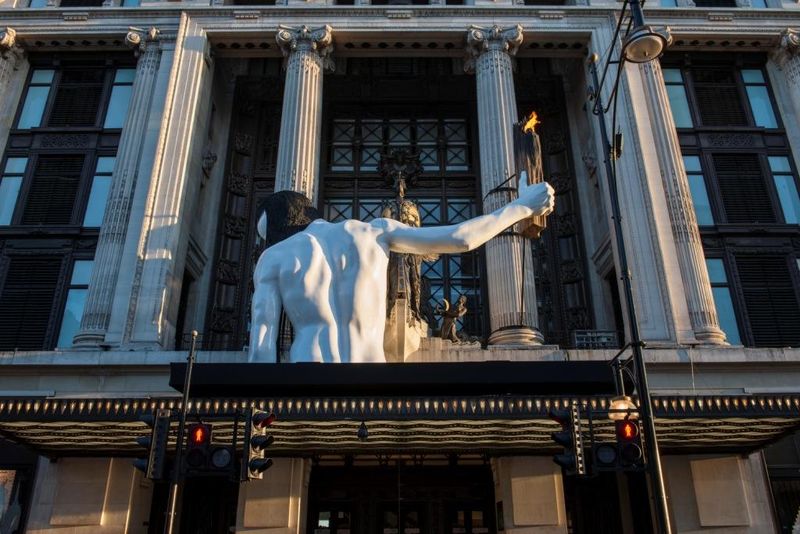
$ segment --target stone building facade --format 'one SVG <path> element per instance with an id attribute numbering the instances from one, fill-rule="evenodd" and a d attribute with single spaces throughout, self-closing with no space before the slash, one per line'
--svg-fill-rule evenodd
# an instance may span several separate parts
<path id="1" fill-rule="evenodd" d="M 255 232 L 256 208 L 272 191 L 293 190 L 309 196 L 331 221 L 377 217 L 392 194 L 377 174 L 381 154 L 394 147 L 418 152 L 424 173 L 406 195 L 417 202 L 424 225 L 449 224 L 492 210 L 511 199 L 503 185 L 514 172 L 510 125 L 533 109 L 540 115 L 545 177 L 556 189 L 556 210 L 540 240 L 504 233 L 474 254 L 446 256 L 422 264 L 433 304 L 466 295 L 469 312 L 458 325 L 483 344 L 453 344 L 430 336 L 400 364 L 420 370 L 419 381 L 368 383 L 312 379 L 278 361 L 236 389 L 201 373 L 189 412 L 231 434 L 230 414 L 252 405 L 276 411 L 275 465 L 262 479 L 241 484 L 211 477 L 184 485 L 179 516 L 182 532 L 324 533 L 521 533 L 648 532 L 648 502 L 644 475 L 607 474 L 587 480 L 565 477 L 554 463 L 547 411 L 574 398 L 602 412 L 615 392 L 584 384 L 571 365 L 611 360 L 626 341 L 600 133 L 587 96 L 593 89 L 586 59 L 619 53 L 612 41 L 619 4 L 607 1 L 464 0 L 452 1 L 279 0 L 275 1 L 0 0 L 0 447 L 0 532 L 143 533 L 162 529 L 167 490 L 131 467 L 141 415 L 180 403 L 170 364 L 185 362 L 189 331 L 200 331 L 198 363 L 246 366 L 252 269 L 263 246 Z M 625 140 L 622 156 L 615 162 L 636 307 L 654 399 L 674 532 L 791 532 L 800 504 L 800 443 L 793 434 L 800 423 L 800 50 L 800 5 L 787 0 L 667 0 L 644 8 L 649 25 L 669 26 L 674 41 L 659 63 L 623 66 L 618 104 L 604 119 Z M 519 377 L 520 386 L 506 386 L 501 371 L 460 388 L 427 367 L 448 364 L 459 373 L 490 362 L 550 362 L 546 375 Z M 356 437 L 361 421 L 371 430 L 366 441 Z"/>

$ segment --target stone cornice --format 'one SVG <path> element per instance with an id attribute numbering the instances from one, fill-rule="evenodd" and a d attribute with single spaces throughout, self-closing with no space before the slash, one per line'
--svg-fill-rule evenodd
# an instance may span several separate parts
<path id="1" fill-rule="evenodd" d="M 174 34 L 177 29 L 180 14 L 185 13 L 206 31 L 212 43 L 219 39 L 249 39 L 258 36 L 272 42 L 280 24 L 317 27 L 330 23 L 335 27 L 340 44 L 381 35 L 411 39 L 414 35 L 425 37 L 428 33 L 461 35 L 479 18 L 491 17 L 501 28 L 523 21 L 522 30 L 526 41 L 524 48 L 535 48 L 534 44 L 570 39 L 586 44 L 593 32 L 613 23 L 614 11 L 608 8 L 576 6 L 558 6 L 557 10 L 547 8 L 523 6 L 495 7 L 460 6 L 409 6 L 410 19 L 401 21 L 387 17 L 390 9 L 374 6 L 361 6 L 345 9 L 322 6 L 287 6 L 243 9 L 235 7 L 182 7 L 128 9 L 110 8 L 80 10 L 88 15 L 87 20 L 64 21 L 64 14 L 76 10 L 64 9 L 26 10 L 0 10 L 5 22 L 18 30 L 17 42 L 29 50 L 59 47 L 51 42 L 73 40 L 72 49 L 80 49 L 83 43 L 105 40 L 107 46 L 121 47 L 129 26 L 157 27 Z M 781 32 L 797 21 L 797 13 L 789 10 L 726 10 L 734 15 L 732 20 L 709 22 L 706 15 L 720 10 L 699 9 L 648 9 L 648 23 L 671 26 L 678 50 L 715 47 L 736 51 L 769 49 L 778 45 Z M 557 54 L 557 50 L 551 46 L 541 52 Z M 459 36 L 454 42 L 461 48 L 464 38 Z M 249 18 L 241 19 L 236 16 L 246 12 Z M 715 39 L 720 45 L 710 45 Z M 558 17 L 549 16 L 557 11 Z"/>

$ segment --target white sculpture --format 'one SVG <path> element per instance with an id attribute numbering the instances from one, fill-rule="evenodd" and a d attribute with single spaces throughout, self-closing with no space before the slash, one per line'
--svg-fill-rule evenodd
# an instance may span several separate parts
<path id="1" fill-rule="evenodd" d="M 447 254 L 471 251 L 517 222 L 534 215 L 546 215 L 553 211 L 554 197 L 552 186 L 544 182 L 527 186 L 527 176 L 522 176 L 519 182 L 519 198 L 490 214 L 477 217 L 455 225 L 432 227 L 411 227 L 391 219 L 379 218 L 367 223 L 353 220 L 336 223 L 316 220 L 301 231 L 267 248 L 259 259 L 255 270 L 249 362 L 275 362 L 281 305 L 293 324 L 295 337 L 289 353 L 291 362 L 385 362 L 383 347 L 386 307 L 387 271 L 389 252 L 420 254 Z M 266 240 L 267 222 L 265 213 L 258 222 L 258 233 Z"/>

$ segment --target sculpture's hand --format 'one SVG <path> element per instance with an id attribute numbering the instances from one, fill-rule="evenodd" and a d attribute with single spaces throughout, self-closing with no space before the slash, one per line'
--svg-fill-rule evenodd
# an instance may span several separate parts
<path id="1" fill-rule="evenodd" d="M 554 205 L 554 189 L 546 182 L 542 182 L 529 185 L 527 178 L 527 173 L 523 171 L 519 180 L 518 193 L 518 198 L 513 203 L 525 206 L 533 210 L 535 215 L 548 215 L 553 211 Z"/>

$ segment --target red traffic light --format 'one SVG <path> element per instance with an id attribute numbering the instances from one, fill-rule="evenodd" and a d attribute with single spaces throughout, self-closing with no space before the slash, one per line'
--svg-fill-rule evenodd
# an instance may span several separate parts
<path id="1" fill-rule="evenodd" d="M 210 443 L 211 433 L 210 425 L 204 424 L 196 424 L 189 427 L 189 443 L 190 447 L 202 447 L 207 445 Z"/>
<path id="2" fill-rule="evenodd" d="M 637 424 L 633 421 L 628 419 L 620 420 L 615 422 L 617 441 L 626 442 L 630 442 L 636 440 L 639 435 L 639 429 Z"/>

